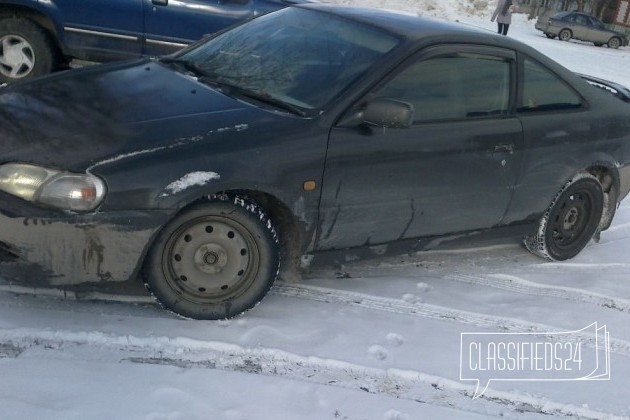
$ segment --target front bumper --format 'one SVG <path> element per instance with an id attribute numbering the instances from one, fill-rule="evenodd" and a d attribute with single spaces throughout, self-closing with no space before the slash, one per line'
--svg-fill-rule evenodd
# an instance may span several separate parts
<path id="1" fill-rule="evenodd" d="M 170 216 L 166 211 L 124 211 L 84 214 L 68 214 L 40 208 L 8 194 L 0 193 L 0 276 L 7 280 L 40 285 L 74 285 L 87 282 L 118 281 L 130 280 L 138 275 L 144 257 L 155 234 Z"/>

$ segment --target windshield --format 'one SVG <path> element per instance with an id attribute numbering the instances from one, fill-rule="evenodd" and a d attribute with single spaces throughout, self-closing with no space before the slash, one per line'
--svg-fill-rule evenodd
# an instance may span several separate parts
<path id="1" fill-rule="evenodd" d="M 186 67 L 195 71 L 202 81 L 226 88 L 228 94 L 250 95 L 253 99 L 277 103 L 282 102 L 289 106 L 306 111 L 320 109 L 345 90 L 397 44 L 398 40 L 390 34 L 371 27 L 323 13 L 305 9 L 289 7 L 280 11 L 268 14 L 221 34 L 205 43 L 200 44 L 177 57 L 177 61 L 187 63 Z"/>

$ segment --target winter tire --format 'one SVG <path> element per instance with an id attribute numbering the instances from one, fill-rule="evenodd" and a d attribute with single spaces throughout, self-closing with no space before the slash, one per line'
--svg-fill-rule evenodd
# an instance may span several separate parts
<path id="1" fill-rule="evenodd" d="M 548 33 L 545 33 L 545 36 L 550 39 L 554 39 L 556 36 L 552 34 Z"/>
<path id="2" fill-rule="evenodd" d="M 40 26 L 25 18 L 6 18 L 0 20 L 0 82 L 10 82 L 26 78 L 47 74 L 55 69 L 57 57 L 56 49 L 48 35 Z"/>
<path id="3" fill-rule="evenodd" d="M 261 208 L 252 202 L 238 196 L 215 196 L 208 202 L 197 204 L 177 216 L 161 230 L 149 253 L 143 272 L 147 287 L 164 307 L 184 317 L 199 319 L 221 319 L 233 317 L 255 306 L 269 291 L 279 272 L 279 246 L 275 228 Z"/>
<path id="4" fill-rule="evenodd" d="M 618 49 L 621 45 L 621 41 L 619 38 L 615 37 L 614 37 L 610 39 L 607 44 L 609 48 L 614 49 Z"/>
<path id="5" fill-rule="evenodd" d="M 572 38 L 572 34 L 570 30 L 568 29 L 564 29 L 560 31 L 558 36 L 559 40 L 564 41 L 568 41 Z"/>
<path id="6" fill-rule="evenodd" d="M 597 178 L 589 174 L 579 174 L 565 185 L 552 202 L 541 219 L 537 232 L 525 238 L 524 242 L 527 249 L 531 252 L 541 257 L 556 261 L 560 261 L 572 258 L 584 248 L 597 231 L 603 214 L 605 196 L 601 184 Z"/>

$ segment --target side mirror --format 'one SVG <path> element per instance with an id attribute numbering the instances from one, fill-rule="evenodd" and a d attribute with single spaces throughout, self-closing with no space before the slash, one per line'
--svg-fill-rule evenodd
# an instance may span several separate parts
<path id="1" fill-rule="evenodd" d="M 348 127 L 363 124 L 387 128 L 409 128 L 413 123 L 415 111 L 413 104 L 395 99 L 385 98 L 376 98 L 367 103 L 363 109 L 357 110 L 353 110 L 340 121 L 339 126 L 343 126 Z"/>

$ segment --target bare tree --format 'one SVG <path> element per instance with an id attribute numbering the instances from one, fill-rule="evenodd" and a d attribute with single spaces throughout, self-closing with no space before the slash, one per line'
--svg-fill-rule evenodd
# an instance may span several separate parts
<path id="1" fill-rule="evenodd" d="M 591 0 L 593 5 L 593 15 L 606 22 L 611 22 L 614 18 L 614 12 L 619 3 L 619 0 Z"/>
<path id="2" fill-rule="evenodd" d="M 575 0 L 577 4 L 578 11 L 583 12 L 585 12 L 584 11 L 586 4 L 586 0 Z"/>

